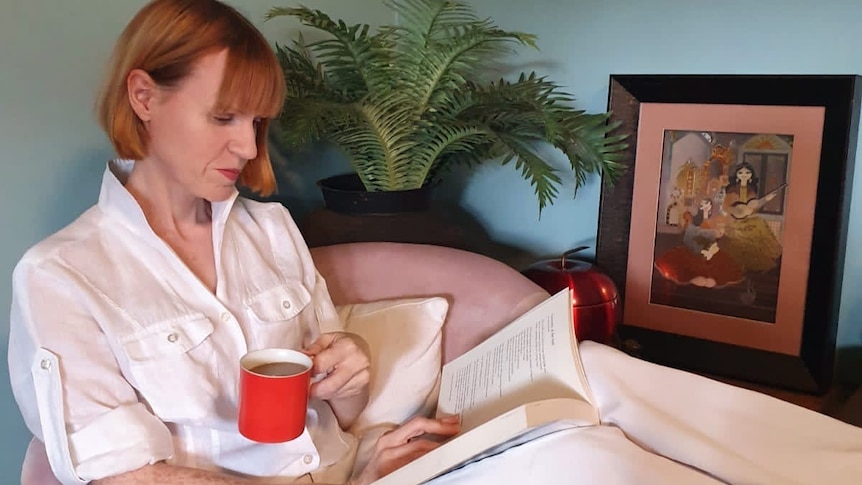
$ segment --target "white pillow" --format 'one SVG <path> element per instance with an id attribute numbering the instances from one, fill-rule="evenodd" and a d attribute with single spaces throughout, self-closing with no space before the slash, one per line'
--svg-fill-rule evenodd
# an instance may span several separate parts
<path id="1" fill-rule="evenodd" d="M 350 429 L 354 435 L 361 436 L 373 428 L 391 428 L 418 414 L 429 415 L 435 408 L 438 396 L 442 362 L 442 329 L 448 310 L 448 301 L 442 297 L 379 300 L 374 302 L 347 304 L 336 308 L 345 326 L 346 331 L 360 335 L 369 343 L 371 358 L 371 382 L 369 403 Z"/>

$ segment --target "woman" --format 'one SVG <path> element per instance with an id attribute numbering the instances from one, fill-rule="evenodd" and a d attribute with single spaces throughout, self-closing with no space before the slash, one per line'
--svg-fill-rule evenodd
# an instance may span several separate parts
<path id="1" fill-rule="evenodd" d="M 755 214 L 761 205 L 771 201 L 776 195 L 775 190 L 759 199 L 759 180 L 752 164 L 743 161 L 734 167 L 733 174 L 726 190 L 724 209 L 729 214 L 727 232 L 722 242 L 722 248 L 738 262 L 745 272 L 767 272 L 777 267 L 782 251 L 782 247 L 765 220 Z"/>
<path id="2" fill-rule="evenodd" d="M 681 285 L 692 285 L 707 288 L 720 288 L 738 283 L 744 280 L 744 274 L 736 262 L 723 251 L 718 241 L 723 235 L 723 217 L 712 214 L 713 206 L 711 199 L 702 199 L 697 212 L 693 217 L 688 212 L 684 216 L 682 244 L 672 247 L 657 258 L 654 264 L 656 269 L 664 278 Z"/>
<path id="3" fill-rule="evenodd" d="M 275 181 L 266 146 L 267 123 L 281 108 L 285 89 L 280 67 L 263 36 L 235 10 L 215 0 L 154 0 L 136 15 L 119 39 L 99 101 L 99 120 L 121 159 L 107 164 L 98 203 L 66 228 L 30 249 L 15 268 L 9 351 L 11 383 L 28 428 L 44 442 L 54 474 L 64 483 L 132 484 L 137 483 L 246 484 L 242 476 L 299 477 L 344 482 L 351 471 L 357 439 L 344 432 L 367 404 L 369 383 L 368 346 L 359 336 L 343 332 L 327 290 L 290 215 L 280 205 L 256 203 L 238 196 L 236 182 L 264 195 L 274 192 Z M 284 346 L 301 349 L 313 356 L 315 373 L 332 371 L 312 386 L 308 428 L 302 436 L 286 444 L 262 445 L 247 440 L 236 432 L 238 360 L 248 349 Z M 425 433 L 453 435 L 459 427 L 453 420 L 417 419 L 384 436 L 355 484 L 367 483 L 436 446 L 432 441 L 414 438 Z"/>

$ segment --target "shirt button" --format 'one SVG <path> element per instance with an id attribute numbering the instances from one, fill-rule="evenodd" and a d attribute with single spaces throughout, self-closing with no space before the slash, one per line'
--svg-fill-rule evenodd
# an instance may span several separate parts
<path id="1" fill-rule="evenodd" d="M 313 461 L 313 456 L 309 454 L 305 454 L 303 457 L 303 462 L 306 464 L 311 464 Z"/>
<path id="2" fill-rule="evenodd" d="M 225 312 L 221 314 L 221 319 L 225 322 L 227 322 L 231 319 L 231 315 L 227 312 Z"/>
<path id="3" fill-rule="evenodd" d="M 43 359 L 40 363 L 40 367 L 44 370 L 48 371 L 52 368 L 52 363 L 47 359 Z"/>
<path id="4" fill-rule="evenodd" d="M 178 339 L 178 334 L 176 333 L 171 333 L 167 336 L 167 340 L 172 343 L 177 341 Z"/>
<path id="5" fill-rule="evenodd" d="M 291 302 L 288 300 L 284 300 L 282 301 L 282 305 L 285 309 L 289 309 L 291 306 Z"/>

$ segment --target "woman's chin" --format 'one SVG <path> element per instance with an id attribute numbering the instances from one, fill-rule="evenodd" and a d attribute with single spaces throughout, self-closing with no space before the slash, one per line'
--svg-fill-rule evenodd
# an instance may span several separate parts
<path id="1" fill-rule="evenodd" d="M 219 202 L 223 202 L 231 198 L 236 191 L 235 186 L 228 186 L 230 187 L 218 188 L 214 188 L 208 191 L 203 198 L 208 201 L 212 203 Z"/>

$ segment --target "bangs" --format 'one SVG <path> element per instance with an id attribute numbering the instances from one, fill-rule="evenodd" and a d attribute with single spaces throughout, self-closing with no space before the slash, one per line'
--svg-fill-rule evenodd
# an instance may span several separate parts
<path id="1" fill-rule="evenodd" d="M 286 92 L 285 83 L 281 68 L 268 45 L 256 39 L 249 39 L 239 45 L 230 46 L 224 75 L 215 108 L 220 111 L 242 113 L 271 119 L 276 117 L 282 109 Z"/>

